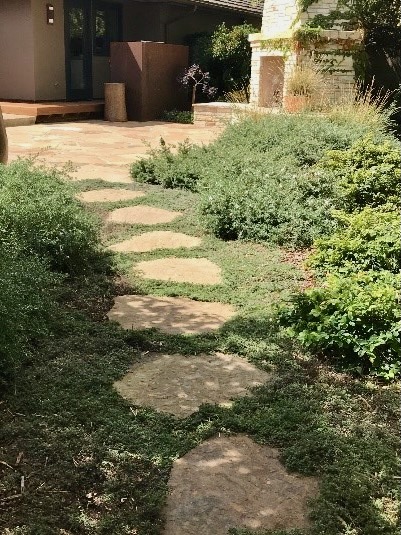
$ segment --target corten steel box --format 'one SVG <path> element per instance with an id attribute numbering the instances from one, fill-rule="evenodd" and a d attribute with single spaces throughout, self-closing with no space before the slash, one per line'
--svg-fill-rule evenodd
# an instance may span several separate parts
<path id="1" fill-rule="evenodd" d="M 111 47 L 111 82 L 122 82 L 126 84 L 126 99 L 128 120 L 147 121 L 160 119 L 163 111 L 172 109 L 185 110 L 189 109 L 188 94 L 185 88 L 177 81 L 177 77 L 188 67 L 189 55 L 189 50 L 188 46 L 166 44 L 155 42 L 112 42 Z"/>

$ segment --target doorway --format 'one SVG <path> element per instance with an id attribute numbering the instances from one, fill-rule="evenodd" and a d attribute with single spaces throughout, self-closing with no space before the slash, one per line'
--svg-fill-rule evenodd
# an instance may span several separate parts
<path id="1" fill-rule="evenodd" d="M 92 0 L 65 0 L 65 33 L 66 67 L 67 101 L 86 100 L 102 97 L 103 84 L 108 81 L 109 73 L 109 59 L 110 42 L 121 40 L 121 4 Z"/>
<path id="2" fill-rule="evenodd" d="M 284 58 L 279 56 L 266 56 L 261 58 L 260 73 L 259 99 L 258 106 L 265 107 L 271 108 L 276 107 L 281 107 L 282 103 L 284 82 L 284 75 L 285 65 Z"/>

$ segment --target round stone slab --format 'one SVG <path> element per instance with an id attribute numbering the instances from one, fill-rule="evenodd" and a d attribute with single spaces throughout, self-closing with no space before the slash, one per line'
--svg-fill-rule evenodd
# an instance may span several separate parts
<path id="1" fill-rule="evenodd" d="M 171 231 L 154 231 L 135 236 L 122 242 L 109 246 L 109 249 L 118 252 L 149 252 L 154 250 L 163 249 L 192 248 L 201 245 L 201 239 L 199 238 L 180 233 L 175 233 Z"/>
<path id="2" fill-rule="evenodd" d="M 72 180 L 98 180 L 100 179 L 108 182 L 125 183 L 133 183 L 129 173 L 128 167 L 95 165 L 91 164 L 79 166 L 77 171 L 71 173 Z"/>
<path id="3" fill-rule="evenodd" d="M 174 463 L 169 483 L 169 493 L 165 512 L 166 522 L 164 535 L 227 535 L 229 529 L 234 527 L 255 530 L 286 530 L 294 528 L 307 528 L 309 524 L 307 517 L 308 512 L 307 501 L 317 495 L 318 485 L 316 478 L 307 478 L 288 473 L 278 459 L 279 454 L 277 450 L 256 444 L 246 436 L 219 436 L 205 442 Z"/>
<path id="4" fill-rule="evenodd" d="M 182 215 L 180 212 L 175 212 L 149 206 L 145 205 L 139 205 L 131 207 L 120 208 L 113 211 L 108 215 L 107 220 L 109 222 L 128 224 L 137 224 L 150 225 L 168 223 Z"/>
<path id="5" fill-rule="evenodd" d="M 165 332 L 175 334 L 196 334 L 218 330 L 224 323 L 235 315 L 235 310 L 233 306 L 227 304 L 195 301 L 187 298 L 180 298 L 134 295 L 117 296 L 114 305 L 108 315 L 109 319 L 117 322 L 124 328 L 138 330 L 152 328 L 157 328 Z"/>
<path id="6" fill-rule="evenodd" d="M 186 357 L 181 355 L 153 354 L 146 355 L 140 363 L 135 363 L 122 379 L 113 384 L 121 396 L 136 405 L 147 406 L 182 417 L 188 416 L 197 410 L 202 403 L 213 403 L 225 405 L 230 402 L 233 398 L 249 394 L 248 388 L 263 384 L 270 378 L 269 374 L 257 368 L 242 358 L 232 355 L 218 353 L 211 355 L 201 355 Z"/>
<path id="7" fill-rule="evenodd" d="M 178 258 L 172 257 L 148 261 L 144 261 L 137 264 L 134 268 L 143 278 L 177 282 L 184 282 L 196 284 L 211 285 L 222 283 L 221 268 L 212 262 L 205 258 Z"/>
<path id="8" fill-rule="evenodd" d="M 139 198 L 145 196 L 145 192 L 122 189 L 105 188 L 102 189 L 87 191 L 79 193 L 76 197 L 80 201 L 88 203 L 99 202 L 116 202 L 134 199 Z"/>

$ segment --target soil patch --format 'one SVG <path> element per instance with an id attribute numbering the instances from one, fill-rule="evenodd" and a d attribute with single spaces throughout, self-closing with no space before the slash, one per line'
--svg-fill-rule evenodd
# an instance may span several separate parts
<path id="1" fill-rule="evenodd" d="M 149 252 L 153 250 L 164 249 L 193 248 L 199 246 L 202 240 L 199 238 L 180 233 L 176 233 L 171 231 L 154 231 L 135 236 L 122 242 L 110 246 L 109 249 L 118 252 Z"/>
<path id="2" fill-rule="evenodd" d="M 148 261 L 144 261 L 135 265 L 134 269 L 140 273 L 143 278 L 150 279 L 208 285 L 222 284 L 221 268 L 212 262 L 205 258 L 178 258 L 172 257 Z"/>
<path id="3" fill-rule="evenodd" d="M 235 315 L 235 308 L 229 304 L 196 301 L 186 298 L 163 297 L 135 295 L 116 296 L 114 308 L 108 313 L 109 320 L 117 321 L 123 328 L 138 330 L 152 328 L 158 328 L 164 332 L 176 334 L 196 334 L 218 330 L 224 323 Z"/>
<path id="4" fill-rule="evenodd" d="M 175 212 L 149 206 L 145 205 L 128 207 L 117 209 L 110 213 L 106 220 L 109 222 L 128 224 L 136 224 L 151 225 L 168 223 L 182 215 L 180 212 Z"/>
<path id="5" fill-rule="evenodd" d="M 279 529 L 306 528 L 309 524 L 307 517 L 307 501 L 317 495 L 318 485 L 316 478 L 305 478 L 292 474 L 288 474 L 278 459 L 279 454 L 278 450 L 255 444 L 250 438 L 241 435 L 228 437 L 220 436 L 205 442 L 174 463 L 169 483 L 170 493 L 167 500 L 165 535 L 227 535 L 228 529 L 233 527 L 252 529 Z"/>
<path id="6" fill-rule="evenodd" d="M 114 385 L 120 395 L 136 405 L 147 406 L 182 417 L 186 417 L 196 411 L 202 403 L 213 403 L 227 405 L 233 398 L 249 394 L 248 388 L 263 384 L 270 378 L 269 374 L 257 368 L 242 358 L 232 355 L 217 353 L 212 355 L 200 355 L 188 357 L 180 355 L 154 354 L 147 355 L 140 363 L 135 363 L 124 377 Z"/>
<path id="7" fill-rule="evenodd" d="M 134 199 L 145 196 L 145 193 L 140 191 L 135 191 L 123 189 L 103 188 L 105 189 L 94 190 L 82 192 L 77 195 L 77 199 L 83 202 L 89 203 L 96 202 L 116 202 Z"/>
<path id="8" fill-rule="evenodd" d="M 70 174 L 72 180 L 98 180 L 100 179 L 108 182 L 123 183 L 132 183 L 132 179 L 130 176 L 128 167 L 114 166 L 106 166 L 89 164 L 80 166 L 78 170 Z"/>

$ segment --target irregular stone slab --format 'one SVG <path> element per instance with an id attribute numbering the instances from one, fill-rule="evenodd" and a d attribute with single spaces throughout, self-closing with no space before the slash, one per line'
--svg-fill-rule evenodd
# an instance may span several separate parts
<path id="1" fill-rule="evenodd" d="M 205 258 L 178 258 L 172 257 L 148 261 L 144 261 L 135 265 L 135 270 L 139 271 L 143 278 L 179 282 L 184 282 L 197 284 L 210 285 L 222 283 L 221 268 L 212 262 Z"/>
<path id="2" fill-rule="evenodd" d="M 145 196 L 145 192 L 122 189 L 105 188 L 103 189 L 93 190 L 82 192 L 77 195 L 77 199 L 83 202 L 89 203 L 96 202 L 116 202 L 134 199 L 139 198 Z"/>
<path id="3" fill-rule="evenodd" d="M 141 205 L 137 206 L 129 207 L 117 209 L 110 213 L 106 220 L 109 222 L 128 224 L 137 224 L 150 225 L 166 223 L 170 222 L 182 215 L 180 212 L 175 212 L 149 206 L 145 205 Z"/>
<path id="4" fill-rule="evenodd" d="M 114 166 L 107 166 L 89 164 L 80 166 L 79 169 L 71 174 L 72 180 L 98 180 L 100 179 L 108 182 L 125 183 L 132 183 L 132 179 L 130 176 L 128 167 Z M 77 160 L 75 157 L 74 159 L 75 163 Z"/>
<path id="5" fill-rule="evenodd" d="M 164 535 L 227 535 L 228 529 L 233 527 L 252 529 L 279 529 L 306 528 L 309 524 L 307 517 L 307 501 L 317 495 L 318 485 L 316 478 L 306 478 L 288 473 L 278 459 L 278 450 L 256 444 L 246 436 L 236 436 L 230 437 L 220 436 L 205 442 L 174 463 L 169 483 L 170 492 L 165 512 L 166 520 Z"/>
<path id="6" fill-rule="evenodd" d="M 109 249 L 118 252 L 147 252 L 160 249 L 167 249 L 190 248 L 196 247 L 200 245 L 202 240 L 199 238 L 180 233 L 176 233 L 171 231 L 154 231 L 135 236 L 122 242 L 110 246 Z"/>
<path id="7" fill-rule="evenodd" d="M 182 417 L 188 416 L 197 410 L 202 403 L 213 403 L 227 405 L 233 398 L 249 394 L 248 388 L 263 384 L 270 378 L 269 374 L 257 368 L 242 358 L 232 355 L 218 353 L 211 355 L 201 355 L 186 357 L 181 355 L 149 354 L 139 363 L 135 363 L 127 374 L 120 380 L 113 384 L 121 396 L 136 405 L 147 406 Z"/>
<path id="8" fill-rule="evenodd" d="M 235 315 L 235 310 L 233 306 L 227 304 L 195 301 L 187 298 L 181 298 L 135 295 L 116 296 L 114 307 L 108 314 L 109 319 L 116 321 L 124 328 L 138 330 L 152 328 L 157 328 L 167 333 L 180 334 L 196 334 L 218 330 L 224 323 Z"/>

